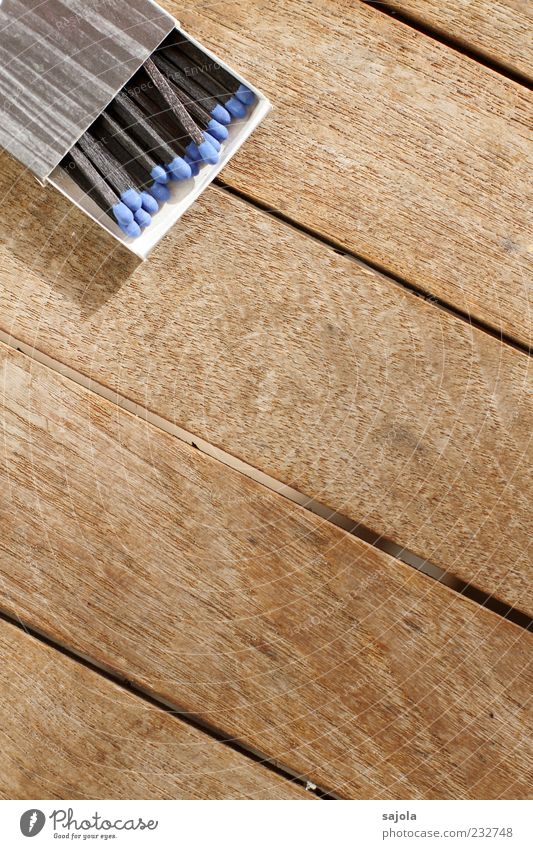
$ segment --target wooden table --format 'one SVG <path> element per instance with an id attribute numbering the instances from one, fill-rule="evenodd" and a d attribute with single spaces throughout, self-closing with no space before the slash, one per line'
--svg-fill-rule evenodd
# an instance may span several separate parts
<path id="1" fill-rule="evenodd" d="M 528 227 L 531 147 L 531 8 L 519 0 L 352 2 L 345 0 L 250 0 L 189 6 L 165 3 L 187 28 L 264 89 L 276 110 L 145 265 L 139 265 L 53 191 L 37 190 L 31 177 L 6 156 L 1 156 L 0 340 L 2 431 L 0 510 L 1 796 L 7 798 L 525 798 L 533 780 L 530 726 L 532 584 L 529 545 L 531 397 L 529 380 L 533 238 Z"/>

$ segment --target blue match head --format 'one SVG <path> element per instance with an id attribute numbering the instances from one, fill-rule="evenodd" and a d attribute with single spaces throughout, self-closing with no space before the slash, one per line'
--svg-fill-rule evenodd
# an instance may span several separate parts
<path id="1" fill-rule="evenodd" d="M 142 202 L 140 194 L 135 190 L 131 188 L 126 191 L 122 193 L 121 198 L 122 202 L 133 212 L 134 212 L 141 208 Z"/>
<path id="2" fill-rule="evenodd" d="M 221 142 L 228 138 L 228 131 L 225 126 L 214 119 L 211 119 L 207 125 L 207 129 L 210 135 L 211 136 Z"/>
<path id="3" fill-rule="evenodd" d="M 113 212 L 116 220 L 121 228 L 129 225 L 133 223 L 133 214 L 131 210 L 123 203 L 119 202 L 113 206 Z"/>
<path id="4" fill-rule="evenodd" d="M 213 137 L 208 133 L 204 133 L 204 139 L 214 148 L 216 152 L 219 152 L 221 148 L 220 142 L 217 139 Z"/>
<path id="5" fill-rule="evenodd" d="M 169 200 L 171 195 L 168 187 L 158 182 L 154 182 L 150 188 L 150 192 L 153 197 L 157 200 L 159 204 L 163 204 Z"/>
<path id="6" fill-rule="evenodd" d="M 187 146 L 185 150 L 185 159 L 188 163 L 201 161 L 201 157 L 199 153 L 197 145 L 193 142 L 190 142 Z"/>
<path id="7" fill-rule="evenodd" d="M 151 172 L 151 176 L 154 181 L 159 182 L 165 184 L 167 183 L 169 178 L 166 169 L 161 165 L 157 165 L 153 167 Z"/>
<path id="8" fill-rule="evenodd" d="M 208 163 L 213 165 L 217 163 L 219 158 L 218 154 L 215 148 L 211 145 L 209 141 L 203 141 L 198 147 L 198 151 L 202 160 Z"/>
<path id="9" fill-rule="evenodd" d="M 187 160 L 191 160 L 199 165 L 204 161 L 215 165 L 218 160 L 218 153 L 209 142 L 205 141 L 198 146 L 192 142 L 186 147 L 186 156 Z"/>
<path id="10" fill-rule="evenodd" d="M 176 157 L 168 166 L 169 175 L 171 179 L 178 180 L 185 180 L 191 177 L 191 169 L 187 162 L 181 157 Z"/>
<path id="11" fill-rule="evenodd" d="M 185 158 L 189 165 L 191 169 L 191 173 L 193 177 L 197 176 L 198 175 L 200 170 L 198 162 L 187 156 Z"/>
<path id="12" fill-rule="evenodd" d="M 152 220 L 151 216 L 142 208 L 141 208 L 135 212 L 134 215 L 135 222 L 142 228 L 148 227 L 151 224 Z"/>
<path id="13" fill-rule="evenodd" d="M 146 191 L 141 192 L 142 205 L 142 209 L 151 215 L 155 214 L 159 210 L 159 206 L 157 201 L 153 195 Z"/>
<path id="14" fill-rule="evenodd" d="M 239 100 L 234 96 L 233 96 L 225 103 L 225 107 L 230 114 L 235 118 L 240 119 L 245 118 L 247 110 L 245 105 Z"/>
<path id="15" fill-rule="evenodd" d="M 211 110 L 211 116 L 218 122 L 223 125 L 227 125 L 231 123 L 232 118 L 229 112 L 222 105 L 218 104 Z"/>
<path id="16" fill-rule="evenodd" d="M 122 231 L 128 236 L 132 238 L 136 238 L 141 235 L 141 229 L 138 224 L 134 221 L 130 222 L 132 223 L 127 224 L 123 224 L 119 225 Z"/>
<path id="17" fill-rule="evenodd" d="M 235 95 L 241 102 L 247 106 L 251 105 L 255 101 L 255 96 L 253 92 L 249 88 L 243 84 L 241 84 L 235 93 Z"/>

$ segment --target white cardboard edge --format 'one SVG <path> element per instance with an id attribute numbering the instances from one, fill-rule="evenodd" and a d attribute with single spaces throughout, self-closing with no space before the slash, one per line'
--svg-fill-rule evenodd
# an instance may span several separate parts
<path id="1" fill-rule="evenodd" d="M 60 167 L 56 168 L 47 179 L 46 183 L 51 185 L 131 252 L 142 260 L 146 260 L 151 252 L 220 172 L 271 110 L 272 106 L 268 99 L 252 84 L 234 70 L 183 29 L 176 21 L 176 27 L 204 52 L 209 57 L 232 74 L 254 92 L 256 100 L 246 118 L 239 122 L 233 122 L 229 127 L 229 135 L 227 141 L 223 142 L 218 163 L 214 165 L 203 164 L 197 177 L 185 181 L 168 183 L 172 193 L 171 198 L 153 218 L 152 223 L 136 240 L 125 236 L 120 229 L 77 185 Z"/>

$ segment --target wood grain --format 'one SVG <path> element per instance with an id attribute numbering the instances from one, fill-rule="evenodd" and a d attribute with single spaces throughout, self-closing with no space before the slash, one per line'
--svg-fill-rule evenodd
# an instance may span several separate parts
<path id="1" fill-rule="evenodd" d="M 180 426 L 276 478 L 512 604 L 533 612 L 530 542 L 531 383 L 528 359 L 359 265 L 219 190 L 209 191 L 145 264 L 139 266 L 53 192 L 35 192 L 32 180 L 4 158 L 0 188 L 0 231 L 5 241 L 0 264 L 0 329 Z"/>
<path id="2" fill-rule="evenodd" d="M 532 316 L 528 283 L 532 275 L 533 255 L 531 233 L 531 97 L 528 91 L 431 39 L 361 3 L 340 0 L 251 0 L 194 5 L 186 9 L 176 1 L 165 4 L 195 36 L 255 82 L 273 100 L 275 111 L 223 172 L 223 181 L 463 311 L 524 342 L 531 340 Z"/>
<path id="3" fill-rule="evenodd" d="M 533 6 L 523 0 L 448 0 L 444 3 L 434 0 L 387 0 L 387 6 L 409 14 L 413 20 L 455 39 L 459 44 L 479 51 L 492 60 L 523 76 L 533 78 L 533 44 L 531 35 L 533 31 Z"/>
<path id="4" fill-rule="evenodd" d="M 5 799 L 254 799 L 313 799 L 302 788 L 281 778 L 165 712 L 126 692 L 108 680 L 0 619 L 0 687 L 0 738 L 2 749 L 0 772 L 0 798 Z"/>
<path id="5" fill-rule="evenodd" d="M 0 374 L 3 391 L 3 478 L 0 506 L 1 607 L 182 710 L 195 714 L 235 738 L 343 796 L 369 798 L 466 798 L 525 797 L 533 780 L 527 704 L 531 694 L 531 635 L 180 442 L 2 345 Z M 86 703 L 82 696 L 68 711 L 72 721 Z M 123 710 L 117 693 L 116 723 Z M 139 737 L 132 737 L 133 759 Z M 57 675 L 55 659 L 48 674 Z M 158 758 L 168 757 L 163 744 Z M 140 739 L 149 737 L 144 725 Z"/>

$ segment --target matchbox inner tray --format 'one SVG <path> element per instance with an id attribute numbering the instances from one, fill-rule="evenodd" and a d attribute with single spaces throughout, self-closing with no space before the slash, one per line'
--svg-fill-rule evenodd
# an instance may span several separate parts
<path id="1" fill-rule="evenodd" d="M 0 94 L 3 104 L 0 110 L 0 145 L 26 166 L 44 186 L 49 183 L 129 250 L 144 260 L 152 250 L 223 168 L 272 108 L 268 99 L 250 82 L 180 27 L 178 22 L 151 0 L 65 0 L 3 0 L 0 6 L 0 27 L 3 33 L 0 48 Z M 255 99 L 245 118 L 230 125 L 228 138 L 222 144 L 219 160 L 215 165 L 204 164 L 196 177 L 172 184 L 171 198 L 153 218 L 152 223 L 135 240 L 125 236 L 118 226 L 58 165 L 84 133 L 171 33 L 194 43 L 206 57 L 206 64 L 213 63 L 227 70 L 254 93 Z"/>

